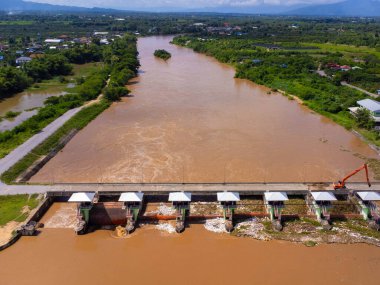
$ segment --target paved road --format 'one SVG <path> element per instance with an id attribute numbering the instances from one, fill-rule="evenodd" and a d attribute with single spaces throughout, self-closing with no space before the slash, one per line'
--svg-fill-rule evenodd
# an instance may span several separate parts
<path id="1" fill-rule="evenodd" d="M 340 83 L 342 84 L 341 85 L 349 87 L 355 89 L 364 93 L 374 98 L 378 98 L 379 96 L 376 94 L 372 93 L 368 91 L 358 87 L 350 84 L 344 81 Z"/>
<path id="2" fill-rule="evenodd" d="M 58 118 L 47 126 L 40 132 L 15 149 L 10 153 L 6 156 L 0 160 L 0 175 L 6 171 L 30 152 L 37 146 L 45 140 L 50 136 L 56 131 L 66 122 L 82 109 L 84 107 L 77 107 L 79 108 L 72 109 L 66 112 L 65 114 Z"/>

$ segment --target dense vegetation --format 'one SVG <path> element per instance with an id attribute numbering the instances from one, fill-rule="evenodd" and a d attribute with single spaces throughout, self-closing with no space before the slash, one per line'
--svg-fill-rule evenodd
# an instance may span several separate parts
<path id="1" fill-rule="evenodd" d="M 163 49 L 158 49 L 160 50 L 155 50 L 154 55 L 155 56 L 162 59 L 166 61 L 167 60 L 170 58 L 171 58 L 171 54 L 167 51 Z"/>
<path id="2" fill-rule="evenodd" d="M 129 80 L 137 76 L 138 67 L 140 66 L 137 57 L 138 55 L 136 43 L 137 39 L 133 36 L 126 36 L 121 39 L 116 40 L 109 46 L 105 49 L 104 54 L 105 63 L 109 65 L 111 70 L 110 79 L 108 86 L 105 91 L 104 94 L 107 99 L 111 101 L 118 101 L 121 97 L 129 94 L 129 90 L 125 86 Z"/>
<path id="3" fill-rule="evenodd" d="M 320 65 L 343 56 L 334 52 L 322 51 L 318 49 L 310 51 L 309 49 L 302 50 L 303 45 L 299 43 L 297 49 L 285 49 L 262 44 L 248 38 L 198 38 L 186 36 L 174 38 L 174 43 L 191 48 L 198 52 L 209 54 L 221 61 L 234 65 L 236 69 L 236 77 L 248 79 L 259 84 L 266 85 L 275 91 L 279 90 L 285 93 L 298 96 L 310 108 L 334 120 L 347 128 L 354 128 L 363 129 L 362 134 L 375 143 L 380 144 L 378 132 L 371 131 L 373 122 L 359 122 L 350 115 L 347 109 L 356 105 L 356 101 L 366 98 L 365 94 L 353 89 L 340 85 L 340 79 L 353 73 L 337 72 L 332 78 L 320 76 L 315 72 Z M 367 68 L 365 62 L 362 68 Z M 357 52 L 354 57 L 359 57 Z"/>
<path id="4" fill-rule="evenodd" d="M 0 99 L 5 97 L 7 95 L 12 94 L 23 91 L 26 88 L 30 85 L 31 81 L 26 74 L 18 69 L 15 68 L 10 66 L 5 66 L 7 67 L 0 67 Z"/>

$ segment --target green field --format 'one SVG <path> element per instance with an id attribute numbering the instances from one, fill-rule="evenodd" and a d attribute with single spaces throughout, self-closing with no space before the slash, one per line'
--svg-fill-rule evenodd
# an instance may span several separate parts
<path id="1" fill-rule="evenodd" d="M 304 43 L 301 45 L 311 47 L 309 46 L 317 47 L 320 49 L 318 50 L 310 50 L 311 53 L 316 52 L 340 52 L 345 54 L 364 55 L 368 54 L 372 54 L 376 56 L 380 59 L 380 51 L 377 50 L 373 48 L 367 47 L 359 47 L 348 45 L 337 44 L 325 43 Z"/>
<path id="2" fill-rule="evenodd" d="M 37 207 L 40 201 L 37 195 L 12 195 L 8 196 L 0 196 L 0 226 L 4 226 L 11 221 L 21 222 L 25 221 L 29 213 L 29 211 Z M 28 210 L 24 207 L 28 206 Z"/>
<path id="3" fill-rule="evenodd" d="M 0 21 L 0 25 L 18 25 L 23 26 L 32 25 L 36 22 L 32 21 L 21 20 L 17 21 Z"/>

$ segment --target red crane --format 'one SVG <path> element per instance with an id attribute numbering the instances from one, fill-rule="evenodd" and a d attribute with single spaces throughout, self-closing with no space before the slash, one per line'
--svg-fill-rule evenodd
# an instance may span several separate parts
<path id="1" fill-rule="evenodd" d="M 366 173 L 366 177 L 367 181 L 369 187 L 371 187 L 371 184 L 369 180 L 368 169 L 368 168 L 367 164 L 365 164 L 363 165 L 349 174 L 345 177 L 340 182 L 339 180 L 337 184 L 333 183 L 334 190 L 347 188 L 345 186 L 345 184 L 346 180 L 348 179 L 359 172 L 360 171 L 364 169 Z"/>

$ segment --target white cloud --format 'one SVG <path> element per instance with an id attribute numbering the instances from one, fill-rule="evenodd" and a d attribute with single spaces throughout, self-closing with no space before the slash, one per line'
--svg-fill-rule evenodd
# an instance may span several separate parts
<path id="1" fill-rule="evenodd" d="M 127 9 L 130 8 L 143 8 L 166 7 L 195 8 L 207 7 L 230 6 L 234 7 L 255 6 L 263 4 L 277 6 L 289 6 L 299 4 L 323 4 L 344 1 L 342 0 L 84 0 L 26 0 L 30 1 L 60 5 L 80 6 L 89 7 L 98 7 L 121 8 Z"/>

